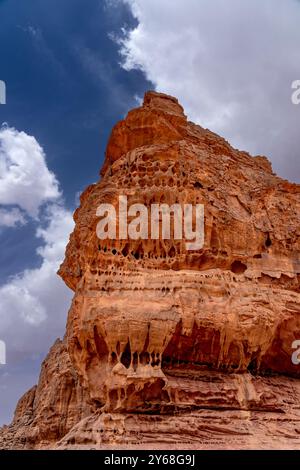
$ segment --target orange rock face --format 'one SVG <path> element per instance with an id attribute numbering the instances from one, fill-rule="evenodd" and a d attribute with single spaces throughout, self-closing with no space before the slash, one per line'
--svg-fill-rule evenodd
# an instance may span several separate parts
<path id="1" fill-rule="evenodd" d="M 300 187 L 276 177 L 266 157 L 254 157 L 234 149 L 222 138 L 188 121 L 176 99 L 159 93 L 147 92 L 142 107 L 132 110 L 113 130 L 108 144 L 100 181 L 82 193 L 80 207 L 75 213 L 76 227 L 70 239 L 59 274 L 75 294 L 68 318 L 65 339 L 53 347 L 43 367 L 38 387 L 27 393 L 19 402 L 13 424 L 0 432 L 1 446 L 37 447 L 54 446 L 63 447 L 104 448 L 112 445 L 149 448 L 222 448 L 300 448 L 300 365 L 292 357 L 294 340 L 300 340 Z M 152 204 L 202 204 L 204 208 L 204 247 L 188 251 L 185 239 L 177 240 L 172 233 L 170 239 L 98 239 L 96 231 L 99 218 L 96 214 L 99 204 L 108 203 L 117 208 L 120 196 L 127 196 L 128 206 L 138 203 L 150 208 Z"/>

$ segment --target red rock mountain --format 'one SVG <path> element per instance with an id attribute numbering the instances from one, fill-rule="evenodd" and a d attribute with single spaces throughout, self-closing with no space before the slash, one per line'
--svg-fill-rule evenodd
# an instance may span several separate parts
<path id="1" fill-rule="evenodd" d="M 133 110 L 112 129 L 99 182 L 88 187 L 81 196 L 81 203 L 74 215 L 76 226 L 71 236 L 59 274 L 74 293 L 63 341 L 57 340 L 43 363 L 39 383 L 22 397 L 17 406 L 13 423 L 0 431 L 0 447 L 5 448 L 108 448 L 113 445 L 122 448 L 300 448 L 300 365 L 292 362 L 293 342 L 300 339 L 300 186 L 283 180 L 275 175 L 268 160 L 261 156 L 254 157 L 233 148 L 223 138 L 188 121 L 176 98 L 153 92 L 147 92 L 142 107 Z M 204 204 L 204 247 L 195 251 L 188 251 L 184 240 L 147 239 L 101 240 L 96 236 L 97 208 L 102 202 L 117 206 L 119 195 L 127 195 L 129 205 L 134 203 L 199 204 Z"/>

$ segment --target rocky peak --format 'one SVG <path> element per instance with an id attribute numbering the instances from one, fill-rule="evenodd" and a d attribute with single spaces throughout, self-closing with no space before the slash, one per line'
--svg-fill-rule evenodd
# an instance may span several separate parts
<path id="1" fill-rule="evenodd" d="M 300 366 L 292 358 L 295 340 L 300 339 L 300 187 L 276 177 L 266 157 L 254 157 L 232 148 L 228 142 L 210 131 L 187 121 L 182 108 L 175 98 L 155 92 L 147 92 L 142 107 L 133 110 L 113 128 L 108 144 L 100 181 L 85 190 L 74 216 L 76 223 L 59 274 L 74 292 L 64 340 L 55 344 L 43 366 L 39 384 L 20 401 L 13 426 L 2 432 L 3 447 L 17 442 L 26 447 L 41 447 L 52 444 L 67 447 L 78 445 L 102 447 L 114 445 L 147 446 L 178 448 L 297 448 L 299 441 Z M 96 232 L 98 220 L 97 209 L 102 202 L 117 207 L 120 196 L 126 196 L 129 204 L 202 204 L 204 208 L 204 245 L 192 252 L 186 248 L 186 239 L 178 240 L 173 235 L 168 239 L 98 239 Z"/>
<path id="2" fill-rule="evenodd" d="M 149 91 L 145 93 L 143 103 L 143 108 L 150 108 L 164 112 L 162 113 L 167 113 L 185 117 L 183 108 L 178 102 L 177 98 L 164 94 L 153 91 Z"/>

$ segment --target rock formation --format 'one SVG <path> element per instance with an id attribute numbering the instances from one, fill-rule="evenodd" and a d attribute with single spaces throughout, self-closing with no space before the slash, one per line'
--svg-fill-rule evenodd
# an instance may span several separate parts
<path id="1" fill-rule="evenodd" d="M 43 448 L 48 447 L 117 448 L 300 448 L 300 364 L 292 362 L 293 342 L 300 339 L 300 186 L 281 179 L 274 174 L 268 160 L 261 156 L 254 157 L 234 149 L 221 137 L 188 121 L 176 98 L 148 91 L 141 107 L 130 111 L 125 119 L 114 127 L 108 144 L 100 181 L 85 190 L 74 216 L 76 226 L 71 236 L 59 274 L 74 293 L 64 340 L 56 342 L 43 364 L 38 386 L 26 393 L 17 406 L 13 423 L 0 431 L 0 447 Z M 95 214 L 100 203 L 110 203 L 116 207 L 121 195 L 128 197 L 128 204 L 204 204 L 204 246 L 198 250 L 187 250 L 185 240 L 169 239 L 99 239 L 95 231 L 100 218 Z"/>

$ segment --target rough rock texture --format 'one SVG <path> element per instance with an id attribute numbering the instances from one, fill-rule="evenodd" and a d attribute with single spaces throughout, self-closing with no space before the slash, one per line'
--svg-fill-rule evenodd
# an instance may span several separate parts
<path id="1" fill-rule="evenodd" d="M 78 380 L 78 375 L 72 365 L 64 342 L 57 340 L 52 347 L 42 366 L 38 385 L 29 390 L 19 401 L 16 408 L 12 424 L 0 429 L 0 448 L 13 448 L 18 449 L 48 446 L 60 440 L 73 426 L 92 412 L 91 408 L 88 404 L 88 398 Z"/>
<path id="2" fill-rule="evenodd" d="M 19 402 L 13 424 L 0 430 L 0 446 L 42 447 L 46 446 L 96 448 L 118 447 L 175 448 L 300 448 L 300 366 L 292 363 L 292 342 L 300 338 L 300 186 L 276 177 L 267 158 L 235 150 L 222 138 L 188 121 L 176 98 L 148 91 L 142 107 L 129 112 L 127 117 L 114 127 L 108 144 L 100 181 L 82 193 L 80 207 L 74 214 L 76 226 L 71 236 L 59 274 L 75 293 L 68 319 L 65 341 L 55 343 L 43 365 L 38 387 L 29 391 Z M 100 203 L 110 203 L 117 207 L 120 194 L 128 196 L 128 204 L 142 203 L 149 207 L 153 203 L 205 204 L 205 246 L 199 251 L 188 251 L 184 240 L 99 240 L 96 234 L 97 218 L 96 211 Z"/>

